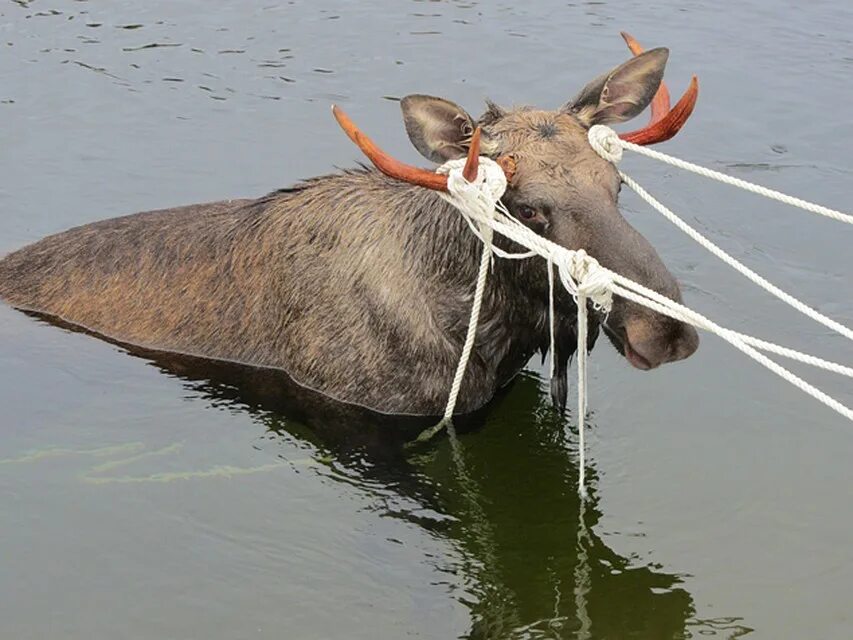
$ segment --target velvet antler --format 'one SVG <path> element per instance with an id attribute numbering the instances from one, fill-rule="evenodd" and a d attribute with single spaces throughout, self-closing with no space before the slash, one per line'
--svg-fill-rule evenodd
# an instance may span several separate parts
<path id="1" fill-rule="evenodd" d="M 651 103 L 651 117 L 649 125 L 641 129 L 618 135 L 621 139 L 639 145 L 650 145 L 668 140 L 677 134 L 692 113 L 698 97 L 698 79 L 694 74 L 687 89 L 674 108 L 670 109 L 670 95 L 665 83 L 661 82 L 660 86 Z M 632 53 L 636 56 L 643 52 L 643 48 L 629 33 L 621 32 L 622 36 Z"/>
<path id="2" fill-rule="evenodd" d="M 375 166 L 379 170 L 390 177 L 419 186 L 438 191 L 447 191 L 447 176 L 406 164 L 395 159 L 383 151 L 366 135 L 358 128 L 342 109 L 335 105 L 332 109 L 334 117 L 350 139 L 355 143 Z M 479 126 L 474 132 L 471 138 L 467 159 L 463 171 L 463 176 L 471 183 L 478 174 L 481 131 Z M 506 164 L 500 163 L 509 181 L 513 175 Z"/>

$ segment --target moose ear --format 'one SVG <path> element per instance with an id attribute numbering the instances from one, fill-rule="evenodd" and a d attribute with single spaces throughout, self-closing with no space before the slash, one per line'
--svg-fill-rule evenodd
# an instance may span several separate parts
<path id="1" fill-rule="evenodd" d="M 454 103 L 440 98 L 423 95 L 410 95 L 402 98 L 401 105 L 405 126 L 411 142 L 422 155 L 437 163 L 441 163 L 466 156 L 469 142 L 474 130 L 474 121 L 464 110 Z"/>
<path id="2" fill-rule="evenodd" d="M 643 53 L 618 66 L 587 84 L 574 100 L 564 106 L 564 110 L 571 112 L 587 125 L 617 123 L 634 117 L 644 110 L 652 100 L 662 80 L 669 52 L 667 48 L 656 48 Z"/>

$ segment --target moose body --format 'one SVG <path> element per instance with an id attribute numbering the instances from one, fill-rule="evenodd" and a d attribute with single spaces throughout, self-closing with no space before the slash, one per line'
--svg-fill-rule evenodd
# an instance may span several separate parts
<path id="1" fill-rule="evenodd" d="M 234 200 L 136 214 L 86 225 L 43 239 L 0 260 L 0 297 L 19 308 L 50 315 L 118 341 L 153 349 L 283 369 L 298 382 L 337 399 L 393 414 L 440 414 L 465 336 L 482 245 L 456 210 L 434 192 L 365 168 L 312 179 L 254 200 Z M 589 84 L 569 106 L 555 112 L 526 108 L 504 111 L 492 105 L 477 122 L 448 100 L 414 95 L 402 100 L 406 127 L 416 148 L 435 162 L 465 155 L 474 125 L 483 127 L 485 152 L 494 156 L 511 153 L 519 168 L 504 198 L 509 209 L 521 222 L 570 249 L 584 248 L 606 266 L 678 300 L 679 288 L 650 245 L 621 216 L 616 207 L 619 173 L 589 147 L 584 133 L 591 124 L 624 120 L 640 112 L 649 103 L 661 80 L 667 51 L 660 49 L 644 53 Z M 539 351 L 549 344 L 547 270 L 542 260 L 496 260 L 484 301 L 478 334 L 459 397 L 458 410 L 466 413 L 483 405 Z M 698 338 L 692 328 L 620 300 L 602 328 L 633 365 L 644 369 L 685 357 L 695 350 Z M 557 405 L 565 401 L 567 363 L 576 348 L 574 301 L 564 292 L 558 295 L 557 372 L 551 390 Z"/>
<path id="2" fill-rule="evenodd" d="M 257 200 L 238 200 L 141 213 L 82 226 L 45 239 L 0 261 L 0 294 L 15 306 L 53 315 L 116 340 L 139 346 L 284 369 L 296 380 L 339 399 L 392 413 L 436 413 L 445 398 L 466 330 L 481 245 L 452 206 L 431 192 L 387 178 L 375 171 L 357 171 L 320 178 Z M 525 364 L 544 337 L 546 305 L 527 303 L 517 264 L 501 260 L 484 306 L 484 319 L 464 388 L 465 408 L 473 409 L 486 402 L 497 388 Z"/>

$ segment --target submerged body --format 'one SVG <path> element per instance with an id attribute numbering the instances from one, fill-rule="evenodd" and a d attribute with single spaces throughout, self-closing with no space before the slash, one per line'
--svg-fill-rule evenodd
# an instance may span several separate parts
<path id="1" fill-rule="evenodd" d="M 0 260 L 0 297 L 20 308 L 49 314 L 121 342 L 156 349 L 284 369 L 297 381 L 337 399 L 391 413 L 435 414 L 443 407 L 465 334 L 467 318 L 481 245 L 455 210 L 435 194 L 388 179 L 374 171 L 359 171 L 319 178 L 256 200 L 237 200 L 141 213 L 82 226 L 44 239 Z M 515 305 L 509 297 L 524 295 L 524 268 L 500 260 L 483 308 L 483 320 L 462 393 L 461 412 L 478 408 L 515 374 L 546 339 L 545 304 Z M 376 209 L 376 192 L 386 197 L 381 210 Z"/>
<path id="2" fill-rule="evenodd" d="M 17 307 L 51 315 L 117 341 L 146 348 L 283 369 L 297 382 L 339 400 L 386 413 L 436 415 L 442 412 L 465 337 L 482 246 L 458 212 L 435 192 L 370 170 L 356 170 L 313 179 L 256 200 L 237 200 L 142 213 L 83 226 L 43 239 L 0 260 L 0 297 Z M 619 173 L 590 147 L 586 134 L 591 125 L 628 120 L 648 106 L 660 85 L 668 51 L 657 49 L 643 53 L 589 83 L 573 101 L 555 112 L 524 107 L 506 111 L 492 104 L 477 121 L 451 101 L 416 94 L 401 101 L 406 129 L 416 149 L 435 162 L 478 154 L 481 133 L 483 154 L 511 160 L 514 171 L 502 201 L 522 224 L 568 249 L 583 249 L 606 267 L 677 301 L 680 288 L 651 246 L 618 212 Z M 459 395 L 457 411 L 469 412 L 482 406 L 539 351 L 549 347 L 547 266 L 542 260 L 496 260 L 483 301 L 477 337 Z M 592 322 L 590 348 L 600 322 L 607 336 L 635 367 L 647 369 L 690 356 L 699 340 L 691 327 L 624 300 L 615 300 L 605 323 L 600 317 Z M 573 326 L 577 310 L 571 297 L 563 289 L 556 293 L 556 371 L 551 394 L 558 407 L 565 405 L 567 362 L 578 346 Z"/>

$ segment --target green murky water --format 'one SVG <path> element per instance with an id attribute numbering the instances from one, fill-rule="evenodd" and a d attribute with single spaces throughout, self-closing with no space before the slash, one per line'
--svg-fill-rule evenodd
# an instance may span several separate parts
<path id="1" fill-rule="evenodd" d="M 146 357 L 0 308 L 0 638 L 701 638 L 849 638 L 853 581 L 853 428 L 709 336 L 692 359 L 646 375 L 629 369 L 603 342 L 591 358 L 590 500 L 578 502 L 575 420 L 552 413 L 538 362 L 486 411 L 459 426 L 458 434 L 411 453 L 401 446 L 415 426 L 385 424 L 300 395 L 279 378 L 202 362 Z M 853 11 L 842 3 L 792 4 L 758 0 L 722 7 L 711 3 L 511 2 L 211 2 L 20 0 L 0 6 L 0 253 L 77 224 L 128 212 L 213 199 L 257 195 L 358 159 L 327 113 L 329 102 L 339 102 L 391 152 L 414 162 L 394 99 L 413 91 L 447 96 L 476 113 L 483 98 L 553 107 L 565 101 L 589 78 L 626 57 L 618 30 L 632 31 L 644 44 L 670 46 L 669 83 L 677 95 L 694 72 L 702 79 L 700 105 L 683 133 L 666 147 L 671 153 L 843 209 L 850 209 L 849 101 L 853 68 Z M 736 256 L 841 321 L 852 322 L 850 235 L 847 228 L 629 158 L 625 169 Z M 762 296 L 626 193 L 625 214 L 652 241 L 684 286 L 688 304 L 729 325 L 849 363 L 853 348 Z M 850 387 L 826 374 L 806 374 L 850 405 Z"/>

